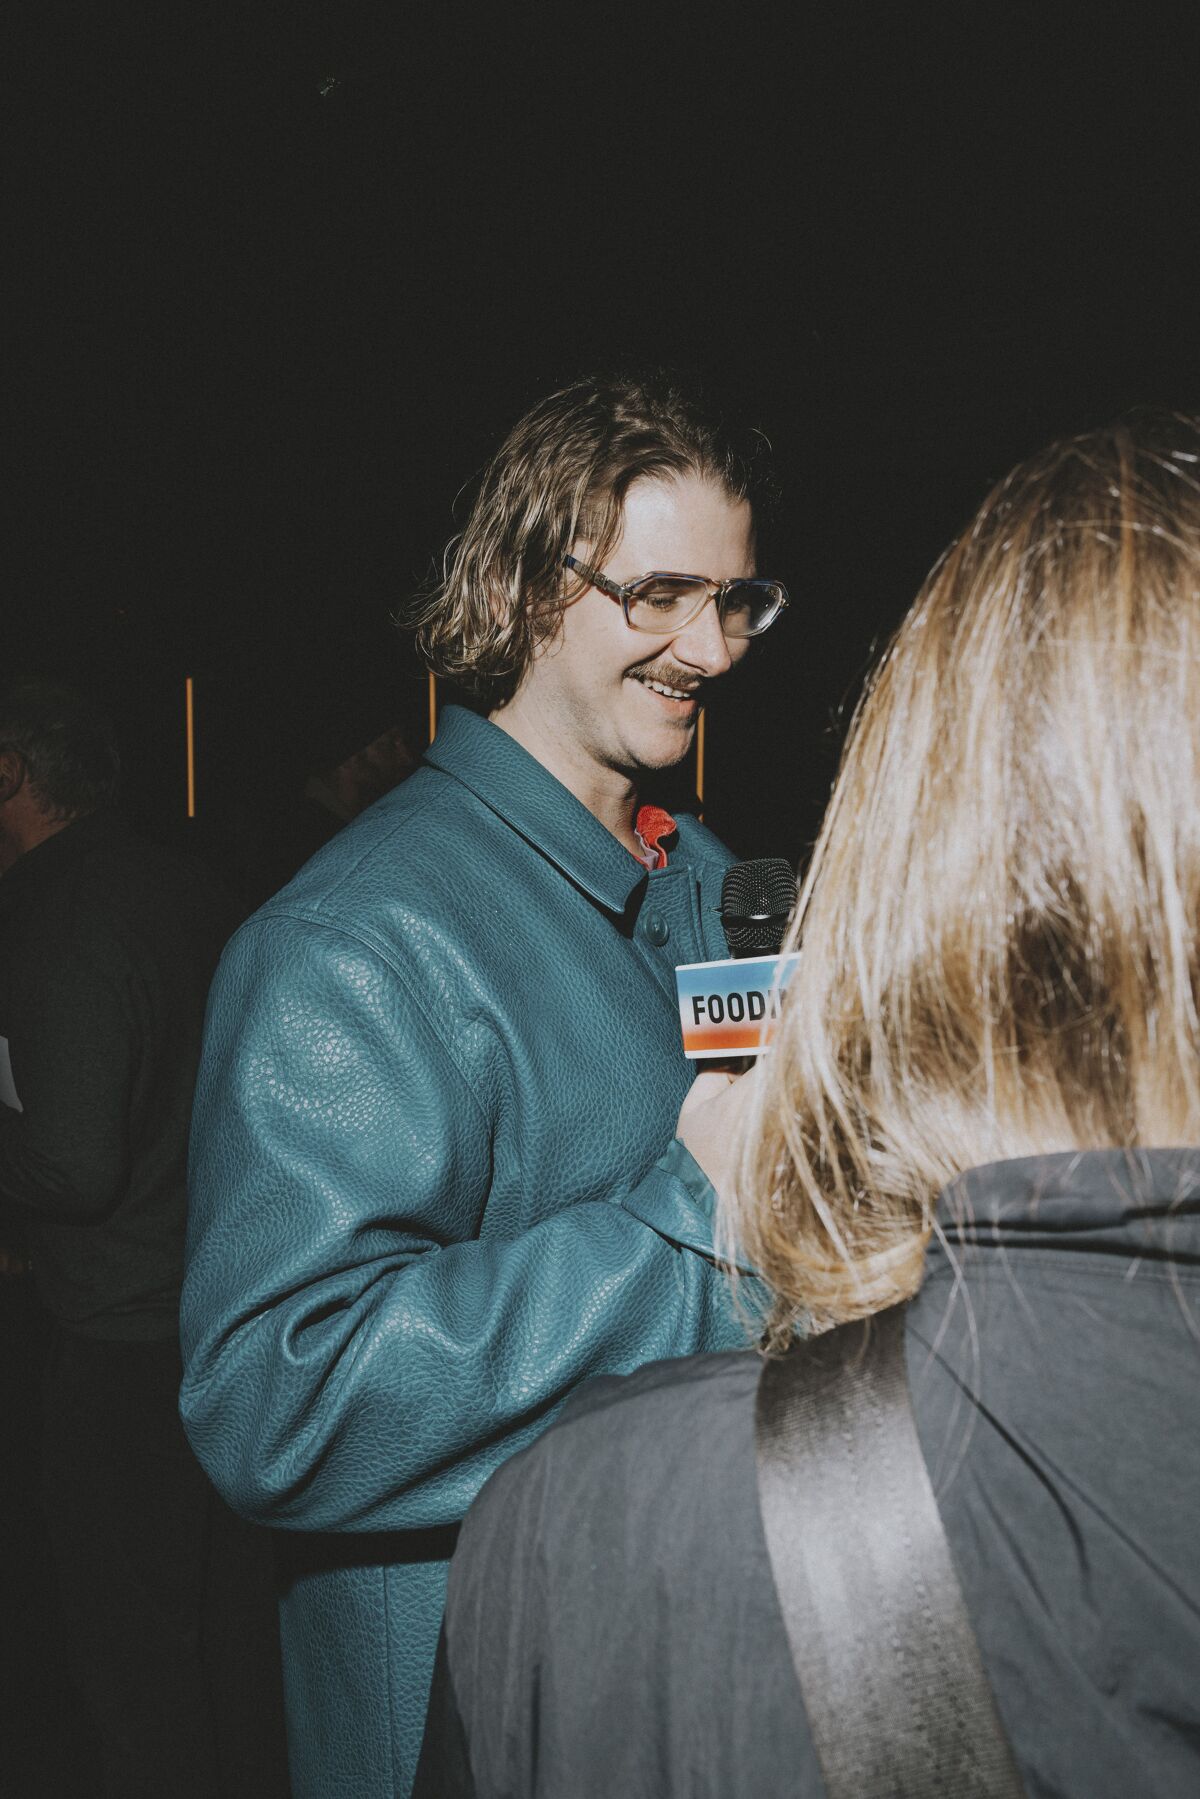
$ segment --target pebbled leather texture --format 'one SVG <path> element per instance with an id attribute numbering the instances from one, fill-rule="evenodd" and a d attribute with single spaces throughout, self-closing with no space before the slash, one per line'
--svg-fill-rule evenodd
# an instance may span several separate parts
<path id="1" fill-rule="evenodd" d="M 543 1429 L 570 1391 L 590 1375 L 746 1341 L 722 1276 L 693 1250 L 712 1243 L 705 1183 L 679 1179 L 681 1145 L 662 1163 L 692 1071 L 681 1054 L 673 966 L 726 953 L 717 910 L 728 852 L 686 816 L 669 868 L 649 874 L 535 761 L 490 723 L 449 707 L 425 766 L 336 838 L 231 941 L 213 989 L 193 1125 L 182 1410 L 194 1448 L 217 1486 L 244 1515 L 293 1533 L 282 1612 L 295 1795 L 407 1793 L 415 1764 L 442 1603 L 449 1534 L 493 1468 Z"/>

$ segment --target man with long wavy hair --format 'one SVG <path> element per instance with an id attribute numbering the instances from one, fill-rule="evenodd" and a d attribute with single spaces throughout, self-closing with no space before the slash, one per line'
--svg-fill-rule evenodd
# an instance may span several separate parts
<path id="1" fill-rule="evenodd" d="M 469 522 L 414 623 L 431 668 L 460 682 L 479 709 L 445 708 L 423 767 L 344 832 L 242 930 L 225 957 L 213 997 L 194 1136 L 183 1412 L 199 1456 L 236 1508 L 287 1531 L 283 1620 L 293 1780 L 298 1795 L 406 1793 L 413 1774 L 456 1524 L 488 1473 L 545 1427 L 561 1401 L 587 1375 L 739 1341 L 740 1327 L 712 1258 L 711 1209 L 679 1180 L 688 1152 L 673 1138 L 690 1079 L 679 1042 L 673 966 L 725 953 L 717 911 L 727 852 L 695 819 L 648 805 L 648 786 L 687 755 L 705 697 L 787 602 L 781 586 L 756 577 L 753 505 L 759 460 L 679 385 L 660 378 L 579 383 L 542 401 L 518 424 L 486 471 Z"/>

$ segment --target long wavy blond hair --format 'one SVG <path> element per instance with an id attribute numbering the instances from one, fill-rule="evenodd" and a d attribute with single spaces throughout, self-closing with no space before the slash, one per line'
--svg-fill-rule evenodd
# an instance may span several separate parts
<path id="1" fill-rule="evenodd" d="M 768 1340 L 870 1314 L 916 1291 L 938 1191 L 963 1169 L 990 1161 L 1081 1148 L 1185 1145 L 1200 1142 L 1200 1030 L 1196 1011 L 1200 906 L 1200 421 L 1150 414 L 1049 448 L 1004 479 L 936 566 L 871 679 L 857 712 L 788 940 L 801 954 L 743 1140 L 738 1192 L 723 1213 L 723 1230 L 763 1272 L 775 1296 Z"/>
<path id="2" fill-rule="evenodd" d="M 734 499 L 748 499 L 757 519 L 776 496 L 767 440 L 762 434 L 726 418 L 702 388 L 667 368 L 582 379 L 543 398 L 519 420 L 482 473 L 467 525 L 445 551 L 440 578 L 406 609 L 402 621 L 414 630 L 418 648 L 430 668 L 493 707 L 512 695 L 540 643 L 554 635 L 564 607 L 586 590 L 587 582 L 565 580 L 561 560 L 580 540 L 590 545 L 591 560 L 602 565 L 621 533 L 625 495 L 635 480 L 693 473 L 712 480 Z"/>

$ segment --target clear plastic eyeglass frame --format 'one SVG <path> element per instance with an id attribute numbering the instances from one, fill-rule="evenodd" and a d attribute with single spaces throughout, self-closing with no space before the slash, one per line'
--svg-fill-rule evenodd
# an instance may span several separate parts
<path id="1" fill-rule="evenodd" d="M 635 630 L 654 633 L 656 626 L 636 624 L 629 614 L 640 590 L 655 582 L 665 580 L 691 583 L 705 590 L 693 609 L 669 628 L 676 633 L 688 627 L 712 599 L 716 605 L 720 616 L 723 598 L 734 588 L 752 588 L 769 595 L 772 605 L 761 622 L 751 631 L 730 630 L 722 616 L 722 627 L 728 637 L 749 637 L 761 635 L 775 622 L 789 602 L 786 589 L 781 583 L 765 579 L 741 577 L 719 582 L 708 577 L 671 571 L 654 571 L 625 584 L 619 584 L 592 566 L 568 554 L 563 557 L 563 565 L 582 576 L 594 587 L 621 605 L 627 626 Z"/>

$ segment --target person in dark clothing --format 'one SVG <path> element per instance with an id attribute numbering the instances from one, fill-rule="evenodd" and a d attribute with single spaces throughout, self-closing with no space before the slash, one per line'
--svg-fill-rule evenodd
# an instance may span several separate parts
<path id="1" fill-rule="evenodd" d="M 82 698 L 57 684 L 25 679 L 0 692 L 0 1238 L 26 1259 L 55 1331 L 45 1374 L 42 1477 L 44 1509 L 74 1672 L 101 1746 L 104 1792 L 130 1797 L 286 1792 L 269 1542 L 227 1513 L 190 1452 L 178 1418 L 178 1311 L 185 1219 L 185 1157 L 206 990 L 223 942 L 238 920 L 199 864 L 139 840 L 113 811 L 120 762 L 110 727 Z"/>
<path id="2" fill-rule="evenodd" d="M 988 1681 L 1027 1793 L 1080 1799 L 1179 1798 L 1200 1791 L 1200 1573 L 1191 1524 L 1200 1475 L 1200 813 L 1200 422 L 1151 415 L 1047 449 L 1002 482 L 929 578 L 861 704 L 789 938 L 801 954 L 770 1056 L 709 1109 L 684 1140 L 720 1196 L 726 1241 L 770 1286 L 764 1350 L 903 1304 L 908 1377 L 921 1445 Z M 456 1552 L 416 1794 L 444 1799 L 545 1794 L 819 1799 L 827 1790 L 774 1585 L 756 1482 L 755 1403 L 762 1360 L 750 1351 L 660 1365 L 583 1388 L 542 1439 L 499 1470 L 467 1516 Z"/>

